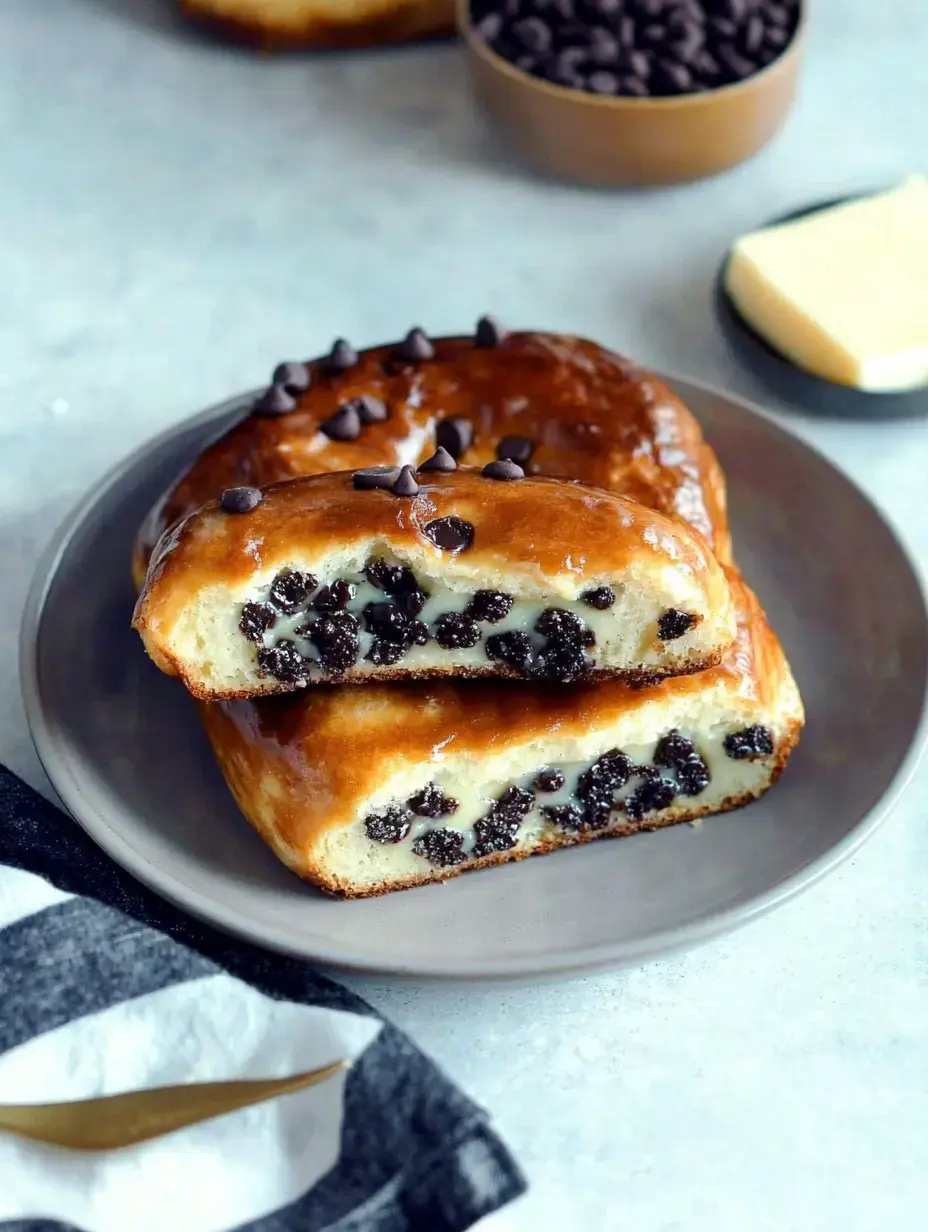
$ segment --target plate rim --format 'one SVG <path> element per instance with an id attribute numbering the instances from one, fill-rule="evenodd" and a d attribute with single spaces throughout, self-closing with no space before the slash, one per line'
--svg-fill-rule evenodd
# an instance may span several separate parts
<path id="1" fill-rule="evenodd" d="M 876 804 L 839 840 L 804 867 L 743 904 L 719 907 L 699 920 L 667 930 L 656 931 L 633 943 L 611 941 L 563 955 L 521 956 L 515 959 L 424 963 L 346 957 L 330 944 L 313 945 L 311 953 L 271 925 L 241 920 L 235 910 L 178 881 L 142 855 L 84 799 L 80 778 L 59 761 L 43 711 L 37 668 L 41 625 L 47 597 L 70 543 L 92 509 L 122 474 L 186 429 L 241 409 L 256 392 L 250 391 L 218 402 L 178 421 L 147 440 L 111 466 L 87 489 L 66 515 L 39 558 L 26 594 L 19 634 L 20 688 L 29 732 L 42 767 L 69 814 L 101 850 L 144 885 L 187 914 L 245 942 L 338 971 L 368 976 L 429 982 L 492 983 L 561 979 L 624 969 L 689 950 L 759 919 L 809 889 L 861 849 L 892 811 L 914 775 L 928 742 L 928 664 L 921 682 L 921 704 L 911 740 L 890 783 Z M 890 536 L 916 588 L 925 622 L 928 626 L 928 593 L 919 567 L 891 517 L 831 458 L 752 401 L 695 378 L 659 370 L 654 375 L 672 387 L 679 383 L 731 403 L 817 457 L 849 483 Z"/>

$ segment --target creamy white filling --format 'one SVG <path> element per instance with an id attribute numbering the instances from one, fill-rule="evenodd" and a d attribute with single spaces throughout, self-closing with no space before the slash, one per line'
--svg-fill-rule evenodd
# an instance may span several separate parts
<path id="1" fill-rule="evenodd" d="M 507 615 L 497 622 L 476 620 L 479 638 L 473 646 L 441 647 L 435 638 L 440 616 L 465 612 L 474 595 L 430 580 L 427 585 L 428 596 L 421 612 L 415 617 L 427 627 L 431 639 L 424 645 L 412 644 L 397 662 L 411 670 L 438 667 L 485 667 L 491 662 L 486 653 L 486 639 L 497 634 L 517 632 L 527 635 L 536 651 L 545 646 L 547 639 L 534 630 L 541 613 L 553 607 L 565 609 L 576 615 L 593 635 L 594 645 L 584 648 L 584 657 L 589 666 L 627 666 L 656 661 L 662 649 L 656 641 L 656 625 L 661 613 L 656 607 L 643 612 L 640 596 L 631 597 L 623 587 L 613 587 L 616 597 L 614 605 L 602 611 L 585 602 L 513 600 Z M 326 676 L 317 647 L 313 644 L 307 627 L 326 614 L 315 610 L 310 599 L 309 608 L 292 615 L 276 614 L 273 625 L 263 633 L 261 645 L 269 649 L 283 641 L 292 642 L 302 657 L 308 661 L 307 681 Z M 378 669 L 367 657 L 377 636 L 367 630 L 363 612 L 369 603 L 394 603 L 394 598 L 372 584 L 363 573 L 343 573 L 337 579 L 353 584 L 356 593 L 343 610 L 357 618 L 360 652 L 352 671 L 361 675 Z M 264 586 L 249 596 L 249 602 L 269 603 L 270 586 Z M 691 638 L 679 638 L 680 644 L 691 645 Z M 320 589 L 331 581 L 335 578 L 322 581 Z"/>
<path id="2" fill-rule="evenodd" d="M 578 779 L 594 764 L 589 761 L 575 761 L 550 767 L 564 774 L 564 786 L 551 793 L 533 787 L 542 766 L 515 780 L 477 782 L 473 777 L 436 769 L 429 781 L 458 804 L 453 814 L 436 818 L 412 816 L 409 831 L 399 843 L 380 843 L 369 838 L 362 821 L 357 839 L 369 850 L 372 870 L 379 866 L 397 875 L 422 873 L 433 865 L 426 856 L 413 850 L 415 842 L 432 830 L 450 830 L 462 836 L 461 849 L 466 858 L 472 856 L 478 839 L 474 824 L 489 814 L 497 800 L 512 785 L 534 792 L 534 803 L 519 825 L 514 850 L 529 850 L 550 836 L 577 833 L 569 827 L 559 827 L 544 813 L 545 808 L 561 805 L 574 805 L 583 810 L 583 800 L 577 795 Z M 657 744 L 629 745 L 620 750 L 637 766 L 653 767 L 662 779 L 673 782 L 679 793 L 663 808 L 646 811 L 642 816 L 629 817 L 623 807 L 628 798 L 646 782 L 644 775 L 632 774 L 627 782 L 613 791 L 615 806 L 606 825 L 596 828 L 595 834 L 633 823 L 647 826 L 662 818 L 706 808 L 716 808 L 728 799 L 759 794 L 768 781 L 771 758 L 734 759 L 724 750 L 724 739 L 728 732 L 717 728 L 707 740 L 691 739 L 708 770 L 709 784 L 694 796 L 680 792 L 680 776 L 674 768 L 653 765 Z M 408 808 L 408 799 L 399 799 L 392 802 L 398 808 Z M 375 816 L 384 812 L 389 805 L 375 811 Z"/>

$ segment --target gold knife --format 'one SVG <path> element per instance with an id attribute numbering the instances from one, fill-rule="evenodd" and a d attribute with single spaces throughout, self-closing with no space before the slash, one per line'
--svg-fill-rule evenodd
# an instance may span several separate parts
<path id="1" fill-rule="evenodd" d="M 306 1089 L 323 1082 L 349 1067 L 350 1062 L 342 1059 L 322 1068 L 282 1078 L 183 1084 L 61 1103 L 14 1105 L 0 1105 L 0 1129 L 42 1143 L 83 1151 L 105 1151 L 131 1146 L 234 1111 Z"/>

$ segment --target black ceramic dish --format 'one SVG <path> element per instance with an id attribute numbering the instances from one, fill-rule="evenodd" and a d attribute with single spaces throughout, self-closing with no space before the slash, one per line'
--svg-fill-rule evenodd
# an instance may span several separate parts
<path id="1" fill-rule="evenodd" d="M 726 290 L 724 280 L 730 253 L 726 253 L 716 278 L 714 298 L 717 319 L 729 345 L 740 361 L 780 399 L 812 414 L 837 418 L 876 419 L 905 418 L 928 414 L 928 386 L 901 392 L 868 392 L 828 381 L 801 368 L 771 345 L 741 316 Z M 860 197 L 855 195 L 819 203 L 771 220 L 759 226 L 771 226 L 795 220 Z"/>

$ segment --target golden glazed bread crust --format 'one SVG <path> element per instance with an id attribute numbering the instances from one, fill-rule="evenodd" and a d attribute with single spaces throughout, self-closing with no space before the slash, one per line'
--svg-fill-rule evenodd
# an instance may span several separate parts
<path id="1" fill-rule="evenodd" d="M 530 473 L 578 480 L 617 492 L 658 512 L 679 517 L 706 537 L 723 565 L 731 559 L 722 472 L 694 417 L 666 385 L 631 362 L 588 340 L 530 332 L 509 334 L 498 348 L 477 348 L 472 337 L 434 339 L 435 358 L 413 364 L 395 363 L 392 345 L 361 352 L 358 363 L 343 373 L 329 374 L 323 359 L 311 362 L 311 387 L 297 398 L 296 411 L 273 419 L 247 413 L 234 428 L 206 449 L 147 518 L 136 541 L 133 575 L 141 588 L 151 552 L 164 531 L 232 486 L 246 484 L 263 487 L 300 476 L 379 465 L 423 462 L 435 449 L 435 429 L 442 419 L 463 418 L 473 427 L 473 441 L 458 461 L 478 467 L 494 459 L 500 439 L 507 434 L 527 437 L 535 446 L 527 468 Z M 330 440 L 318 431 L 343 403 L 365 394 L 386 403 L 388 418 L 365 427 L 356 441 Z"/>
<path id="2" fill-rule="evenodd" d="M 279 50 L 319 47 L 341 48 L 368 47 L 400 43 L 451 34 L 455 28 L 453 0 L 179 0 L 180 11 L 192 21 L 220 36 L 251 44 L 265 50 Z"/>

